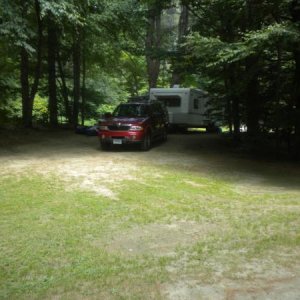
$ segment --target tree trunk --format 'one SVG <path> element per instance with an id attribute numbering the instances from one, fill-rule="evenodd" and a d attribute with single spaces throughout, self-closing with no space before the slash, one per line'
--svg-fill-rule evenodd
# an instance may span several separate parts
<path id="1" fill-rule="evenodd" d="M 86 97 L 86 65 L 85 46 L 85 32 L 83 32 L 83 42 L 82 61 L 82 88 L 81 97 L 82 101 L 81 106 L 81 124 L 84 125 L 85 119 L 85 115 Z"/>
<path id="2" fill-rule="evenodd" d="M 228 79 L 227 78 L 228 84 L 228 88 L 227 95 L 229 95 L 230 99 L 229 101 L 233 104 L 231 109 L 232 113 L 232 121 L 234 129 L 233 130 L 233 135 L 235 140 L 238 141 L 240 140 L 240 127 L 241 123 L 240 112 L 240 103 L 238 91 L 237 91 L 236 64 L 232 64 L 228 67 L 227 72 L 228 72 L 226 76 Z"/>
<path id="3" fill-rule="evenodd" d="M 21 91 L 22 97 L 22 111 L 23 125 L 26 127 L 32 127 L 33 106 L 34 98 L 36 94 L 38 87 L 40 76 L 41 63 L 42 59 L 41 55 L 42 47 L 42 23 L 40 13 L 40 6 L 38 0 L 35 0 L 35 8 L 36 12 L 38 33 L 37 50 L 37 60 L 35 70 L 34 79 L 30 92 L 29 79 L 29 57 L 26 49 L 22 46 L 21 53 L 21 85 L 22 93 Z M 26 12 L 24 7 L 22 14 L 25 16 Z"/>
<path id="4" fill-rule="evenodd" d="M 48 106 L 49 104 L 50 126 L 53 127 L 57 127 L 58 123 L 58 111 L 57 100 L 56 77 L 56 50 L 57 42 L 56 29 L 54 23 L 49 17 L 48 22 L 48 85 L 49 97 L 49 101 Z"/>
<path id="5" fill-rule="evenodd" d="M 30 99 L 31 111 L 33 108 L 33 104 L 35 96 L 36 95 L 39 83 L 40 76 L 41 70 L 42 56 L 42 52 L 43 32 L 43 24 L 41 18 L 41 14 L 40 5 L 38 0 L 35 0 L 35 6 L 37 21 L 38 32 L 37 51 L 37 60 L 35 70 L 34 82 L 33 83 L 30 94 Z"/>
<path id="6" fill-rule="evenodd" d="M 188 9 L 186 5 L 181 5 L 181 11 L 178 28 L 177 51 L 178 51 L 180 55 L 184 50 L 182 44 L 184 41 L 184 39 L 188 32 L 189 14 Z M 175 85 L 176 84 L 180 84 L 182 80 L 181 68 L 180 67 L 177 61 L 173 64 L 173 70 L 172 74 L 171 87 Z"/>
<path id="7" fill-rule="evenodd" d="M 241 140 L 240 139 L 240 127 L 241 123 L 240 118 L 240 103 L 239 99 L 237 95 L 233 95 L 232 100 L 232 108 L 233 120 L 234 132 L 233 130 L 234 135 L 234 139 L 237 141 Z"/>
<path id="8" fill-rule="evenodd" d="M 73 125 L 76 126 L 78 125 L 79 108 L 80 94 L 80 67 L 81 63 L 80 56 L 81 52 L 80 47 L 81 47 L 80 40 L 80 35 L 78 31 L 80 29 L 76 28 L 76 31 L 74 35 L 73 48 L 73 97 L 74 101 L 73 104 Z"/>
<path id="9" fill-rule="evenodd" d="M 259 124 L 261 110 L 260 109 L 261 104 L 260 101 L 258 75 L 259 66 L 258 68 L 259 61 L 259 57 L 254 55 L 247 58 L 245 62 L 246 75 L 245 73 L 246 81 L 245 95 L 246 101 L 245 105 L 246 107 L 246 112 L 247 134 L 250 136 L 255 136 L 259 133 L 260 129 Z M 260 14 L 258 10 L 261 5 L 261 0 L 246 0 L 246 11 L 247 13 L 245 21 L 246 21 L 246 29 L 255 31 L 260 29 L 262 23 L 260 18 Z"/>
<path id="10" fill-rule="evenodd" d="M 67 116 L 68 123 L 71 123 L 72 121 L 72 114 L 69 99 L 66 81 L 64 72 L 60 56 L 59 52 L 57 52 L 57 60 L 59 72 L 61 80 L 61 87 L 62 95 L 64 103 L 66 118 Z"/>
<path id="11" fill-rule="evenodd" d="M 297 49 L 294 53 L 295 61 L 295 76 L 294 83 L 295 81 L 294 88 L 294 99 L 295 115 L 294 120 L 295 124 L 295 155 L 297 159 L 300 159 L 300 88 L 299 84 L 300 80 L 300 49 Z M 300 44 L 299 47 L 300 48 Z"/>
<path id="12" fill-rule="evenodd" d="M 260 105 L 259 86 L 257 70 L 258 58 L 259 57 L 253 56 L 246 59 L 246 75 L 248 78 L 245 92 L 246 106 L 246 112 L 247 134 L 250 136 L 256 136 L 260 130 L 259 123 L 261 112 Z"/>
<path id="13" fill-rule="evenodd" d="M 21 50 L 20 77 L 21 85 L 22 105 L 22 115 L 23 123 L 24 127 L 32 127 L 32 111 L 30 108 L 29 84 L 29 73 L 28 58 L 28 54 L 25 48 L 23 47 L 22 46 Z"/>
<path id="14" fill-rule="evenodd" d="M 160 59 L 158 53 L 161 37 L 161 9 L 155 8 L 154 5 L 148 9 L 148 24 L 146 40 L 146 54 L 147 72 L 148 76 L 149 88 L 157 87 L 157 82 L 160 70 Z"/>
<path id="15" fill-rule="evenodd" d="M 300 88 L 299 84 L 300 80 L 300 43 L 296 43 L 294 47 L 295 70 L 294 81 L 294 96 L 295 118 L 294 123 L 295 129 L 295 153 L 296 159 L 300 159 Z M 291 11 L 292 20 L 294 24 L 298 25 L 297 29 L 298 27 L 299 29 L 300 19 L 300 0 L 293 0 L 291 3 L 290 11 Z"/>
<path id="16" fill-rule="evenodd" d="M 229 78 L 228 69 L 225 65 L 223 72 L 224 70 L 224 83 L 226 94 L 226 101 L 227 119 L 227 124 L 229 128 L 230 134 L 234 133 L 233 132 L 233 128 L 232 111 L 232 97 L 228 96 L 230 95 L 230 85 Z"/>

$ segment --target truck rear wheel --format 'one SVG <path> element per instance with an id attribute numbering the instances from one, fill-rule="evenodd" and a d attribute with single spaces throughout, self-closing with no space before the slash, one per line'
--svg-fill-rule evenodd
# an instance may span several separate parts
<path id="1" fill-rule="evenodd" d="M 218 134 L 223 132 L 222 131 L 221 128 L 215 125 L 211 125 L 207 127 L 206 130 L 207 133 L 214 133 Z"/>

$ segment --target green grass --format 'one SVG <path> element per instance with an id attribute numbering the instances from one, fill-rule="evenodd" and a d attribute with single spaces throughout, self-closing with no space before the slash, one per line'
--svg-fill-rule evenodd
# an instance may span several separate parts
<path id="1" fill-rule="evenodd" d="M 219 278 L 234 278 L 256 276 L 256 272 L 244 266 L 258 261 L 263 270 L 277 266 L 291 269 L 299 257 L 300 235 L 300 192 L 270 193 L 259 195 L 236 192 L 233 183 L 216 177 L 205 177 L 192 172 L 144 165 L 137 173 L 137 181 L 125 181 L 117 186 L 112 183 L 110 187 L 118 194 L 119 200 L 114 200 L 78 189 L 70 191 L 55 177 L 38 177 L 33 174 L 21 176 L 17 179 L 13 176 L 0 179 L 0 299 L 41 299 L 58 296 L 69 299 L 77 298 L 128 299 L 163 299 L 160 286 L 184 275 L 198 278 L 210 282 Z M 145 228 L 152 224 L 170 224 L 183 220 L 193 222 L 207 229 L 188 245 L 184 244 L 174 249 L 176 255 L 155 255 L 150 253 L 130 255 L 110 250 L 105 246 L 119 234 L 128 234 L 132 228 Z M 168 272 L 169 267 L 173 267 L 173 273 Z"/>

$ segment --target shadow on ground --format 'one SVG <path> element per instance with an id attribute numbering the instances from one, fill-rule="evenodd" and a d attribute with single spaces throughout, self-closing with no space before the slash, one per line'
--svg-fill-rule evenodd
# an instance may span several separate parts
<path id="1" fill-rule="evenodd" d="M 119 164 L 123 161 L 131 162 L 137 165 L 141 163 L 149 163 L 155 165 L 163 165 L 171 168 L 187 170 L 193 172 L 198 172 L 222 178 L 231 182 L 261 186 L 261 185 L 299 191 L 300 187 L 300 163 L 285 161 L 277 161 L 272 157 L 258 157 L 251 153 L 245 153 L 241 148 L 234 146 L 227 135 L 193 134 L 170 134 L 166 143 L 155 143 L 150 151 L 142 152 L 136 146 L 116 147 L 108 151 L 101 151 L 97 137 L 91 136 L 78 135 L 69 130 L 52 131 L 38 130 L 29 130 L 16 132 L 0 132 L 0 160 L 13 163 L 17 160 L 31 160 L 36 161 L 40 159 L 47 160 L 51 163 L 52 159 L 58 160 L 73 159 L 95 159 L 95 164 L 109 161 L 113 162 L 117 160 Z"/>

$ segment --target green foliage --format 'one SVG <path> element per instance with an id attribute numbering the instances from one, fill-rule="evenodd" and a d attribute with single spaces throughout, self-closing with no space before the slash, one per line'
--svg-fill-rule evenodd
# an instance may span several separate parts
<path id="1" fill-rule="evenodd" d="M 35 50 L 30 41 L 35 35 L 33 28 L 30 25 L 29 19 L 30 17 L 29 11 L 28 4 L 23 5 L 15 1 L 10 1 L 0 0 L 0 15 L 1 19 L 0 28 L 0 36 L 2 40 L 10 46 L 10 51 L 17 49 L 20 47 L 24 47 L 28 53 L 34 54 Z"/>
<path id="2" fill-rule="evenodd" d="M 253 117 L 250 112 L 256 110 L 256 123 L 265 124 L 272 130 L 274 126 L 287 123 L 283 119 L 274 123 L 279 106 L 294 117 L 295 97 L 295 61 L 294 52 L 299 50 L 300 38 L 299 22 L 291 15 L 291 0 L 259 1 L 231 0 L 191 0 L 183 1 L 131 0 L 105 1 L 95 0 L 84 1 L 82 0 L 62 1 L 38 0 L 43 28 L 41 77 L 38 92 L 42 99 L 46 99 L 48 95 L 47 78 L 47 26 L 51 20 L 58 36 L 57 48 L 65 81 L 64 86 L 58 69 L 57 89 L 60 117 L 65 118 L 69 108 L 71 115 L 73 104 L 73 60 L 72 55 L 75 37 L 79 39 L 78 44 L 81 49 L 81 80 L 85 75 L 84 107 L 80 107 L 86 118 L 97 118 L 104 104 L 113 105 L 125 100 L 130 96 L 145 94 L 147 90 L 146 56 L 159 59 L 161 67 L 158 82 L 160 86 L 169 86 L 173 72 L 177 67 L 183 77 L 182 86 L 193 86 L 205 89 L 210 92 L 214 108 L 218 111 L 225 111 L 228 121 L 234 117 L 247 122 Z M 10 118 L 20 117 L 20 49 L 24 49 L 29 54 L 28 73 L 30 87 L 34 80 L 38 46 L 37 13 L 34 1 L 0 0 L 0 93 L 2 122 Z M 158 45 L 145 48 L 146 43 L 149 12 L 161 13 L 161 32 Z M 189 34 L 182 46 L 177 39 L 180 10 L 179 4 L 187 5 L 190 15 Z M 40 108 L 33 113 L 34 120 L 47 120 L 46 101 L 36 98 L 37 104 Z M 240 111 L 233 117 L 233 101 L 238 101 Z M 85 65 L 85 74 L 83 74 L 83 61 Z M 251 102 L 250 97 L 256 100 Z"/>
<path id="3" fill-rule="evenodd" d="M 281 24 L 272 24 L 260 30 L 247 32 L 242 37 L 240 41 L 231 43 L 225 42 L 220 38 L 206 37 L 197 32 L 190 35 L 187 40 L 186 45 L 190 50 L 190 56 L 203 60 L 207 68 L 231 64 L 236 62 L 243 61 L 248 57 L 261 53 L 270 48 L 274 48 L 277 44 L 284 45 L 290 50 L 294 43 L 300 40 L 300 33 L 288 24 L 283 23 Z"/>
<path id="4" fill-rule="evenodd" d="M 114 104 L 110 104 L 104 103 L 106 104 L 102 104 L 101 107 L 100 105 L 97 111 L 98 115 L 99 116 L 103 115 L 103 114 L 111 112 L 112 113 L 116 106 Z"/>
<path id="5" fill-rule="evenodd" d="M 6 104 L 10 99 L 16 97 L 17 94 L 19 90 L 19 80 L 18 75 L 15 71 L 17 66 L 16 60 L 15 62 L 14 57 L 10 57 L 8 54 L 9 49 L 10 48 L 6 47 L 5 43 L 1 43 L 1 39 L 0 41 L 0 107 L 2 104 L 2 106 Z"/>
<path id="6" fill-rule="evenodd" d="M 55 24 L 59 42 L 58 46 L 63 71 L 65 75 L 66 86 L 71 108 L 72 104 L 73 77 L 72 70 L 72 54 L 74 27 L 78 31 L 81 40 L 82 54 L 85 59 L 86 67 L 85 114 L 87 118 L 96 118 L 102 104 L 107 103 L 114 105 L 120 101 L 124 101 L 132 94 L 138 94 L 141 90 L 145 90 L 144 58 L 141 56 L 144 51 L 143 35 L 145 22 L 144 17 L 143 5 L 139 5 L 134 1 L 122 0 L 113 2 L 95 0 L 87 1 L 55 1 L 39 0 L 42 21 L 45 29 L 50 18 Z M 21 106 L 19 90 L 19 54 L 22 46 L 30 54 L 29 59 L 29 80 L 31 84 L 34 72 L 36 57 L 37 29 L 34 1 L 23 5 L 17 0 L 8 2 L 1 0 L 0 5 L 1 16 L 0 33 L 0 54 L 3 59 L 0 63 L 1 68 L 0 75 L 0 81 L 1 101 L 5 101 L 8 105 L 5 109 L 2 102 L 2 115 L 8 118 L 20 117 Z M 38 97 L 34 100 L 39 107 L 38 111 L 34 108 L 33 118 L 39 120 L 46 120 L 47 106 L 44 102 L 48 94 L 47 80 L 47 69 L 43 67 L 40 82 L 39 91 L 42 98 Z M 64 115 L 66 111 L 62 96 L 62 82 L 58 77 L 58 97 L 60 114 Z M 45 67 L 47 57 L 45 41 L 47 37 L 44 29 L 43 62 Z M 14 99 L 18 99 L 18 105 Z M 15 104 L 18 108 L 16 112 Z"/>
<path id="7" fill-rule="evenodd" d="M 12 123 L 14 123 L 18 122 L 16 121 L 21 119 L 22 115 L 21 99 L 18 99 L 14 101 L 9 101 L 8 103 L 0 102 L 0 125 L 1 127 L 4 125 L 8 125 Z"/>
<path id="8" fill-rule="evenodd" d="M 35 122 L 40 123 L 47 123 L 48 117 L 48 101 L 46 97 L 42 97 L 38 94 L 37 94 L 34 100 L 33 113 L 33 118 Z"/>
<path id="9" fill-rule="evenodd" d="M 300 40 L 300 31 L 296 24 L 290 23 L 290 1 L 277 1 L 273 2 L 265 1 L 258 2 L 246 1 L 225 1 L 221 0 L 209 1 L 191 1 L 186 2 L 194 16 L 192 29 L 186 41 L 185 46 L 188 50 L 184 58 L 185 67 L 193 72 L 214 96 L 214 106 L 225 109 L 227 120 L 234 119 L 251 124 L 256 124 L 259 129 L 268 131 L 278 129 L 293 131 L 296 125 L 295 99 L 294 90 L 295 59 L 293 55 L 299 46 Z M 239 111 L 233 115 L 233 102 L 238 102 Z M 280 110 L 286 113 L 277 114 Z"/>
<path id="10" fill-rule="evenodd" d="M 145 69 L 146 69 L 144 57 L 132 55 L 131 53 L 123 51 L 121 54 L 120 64 L 120 73 L 122 76 L 124 87 L 126 87 L 129 94 L 132 96 L 138 95 L 140 93 L 146 92 L 147 88 L 147 79 L 145 75 Z"/>
<path id="11" fill-rule="evenodd" d="M 60 23 L 66 20 L 71 24 L 74 26 L 79 25 L 83 25 L 84 23 L 84 19 L 81 14 L 82 6 L 83 6 L 81 2 L 82 1 L 77 1 L 55 0 L 40 0 L 41 10 L 41 14 L 43 18 L 50 16 L 56 20 L 56 22 Z"/>
<path id="12" fill-rule="evenodd" d="M 22 116 L 22 108 L 21 99 L 18 98 L 13 101 L 9 101 L 8 103 L 0 103 L 0 113 L 3 117 L 3 123 L 8 122 L 8 120 L 21 120 Z M 38 94 L 37 94 L 34 100 L 33 115 L 33 121 L 36 123 L 47 123 L 48 117 L 48 102 L 46 97 L 42 97 Z"/>

